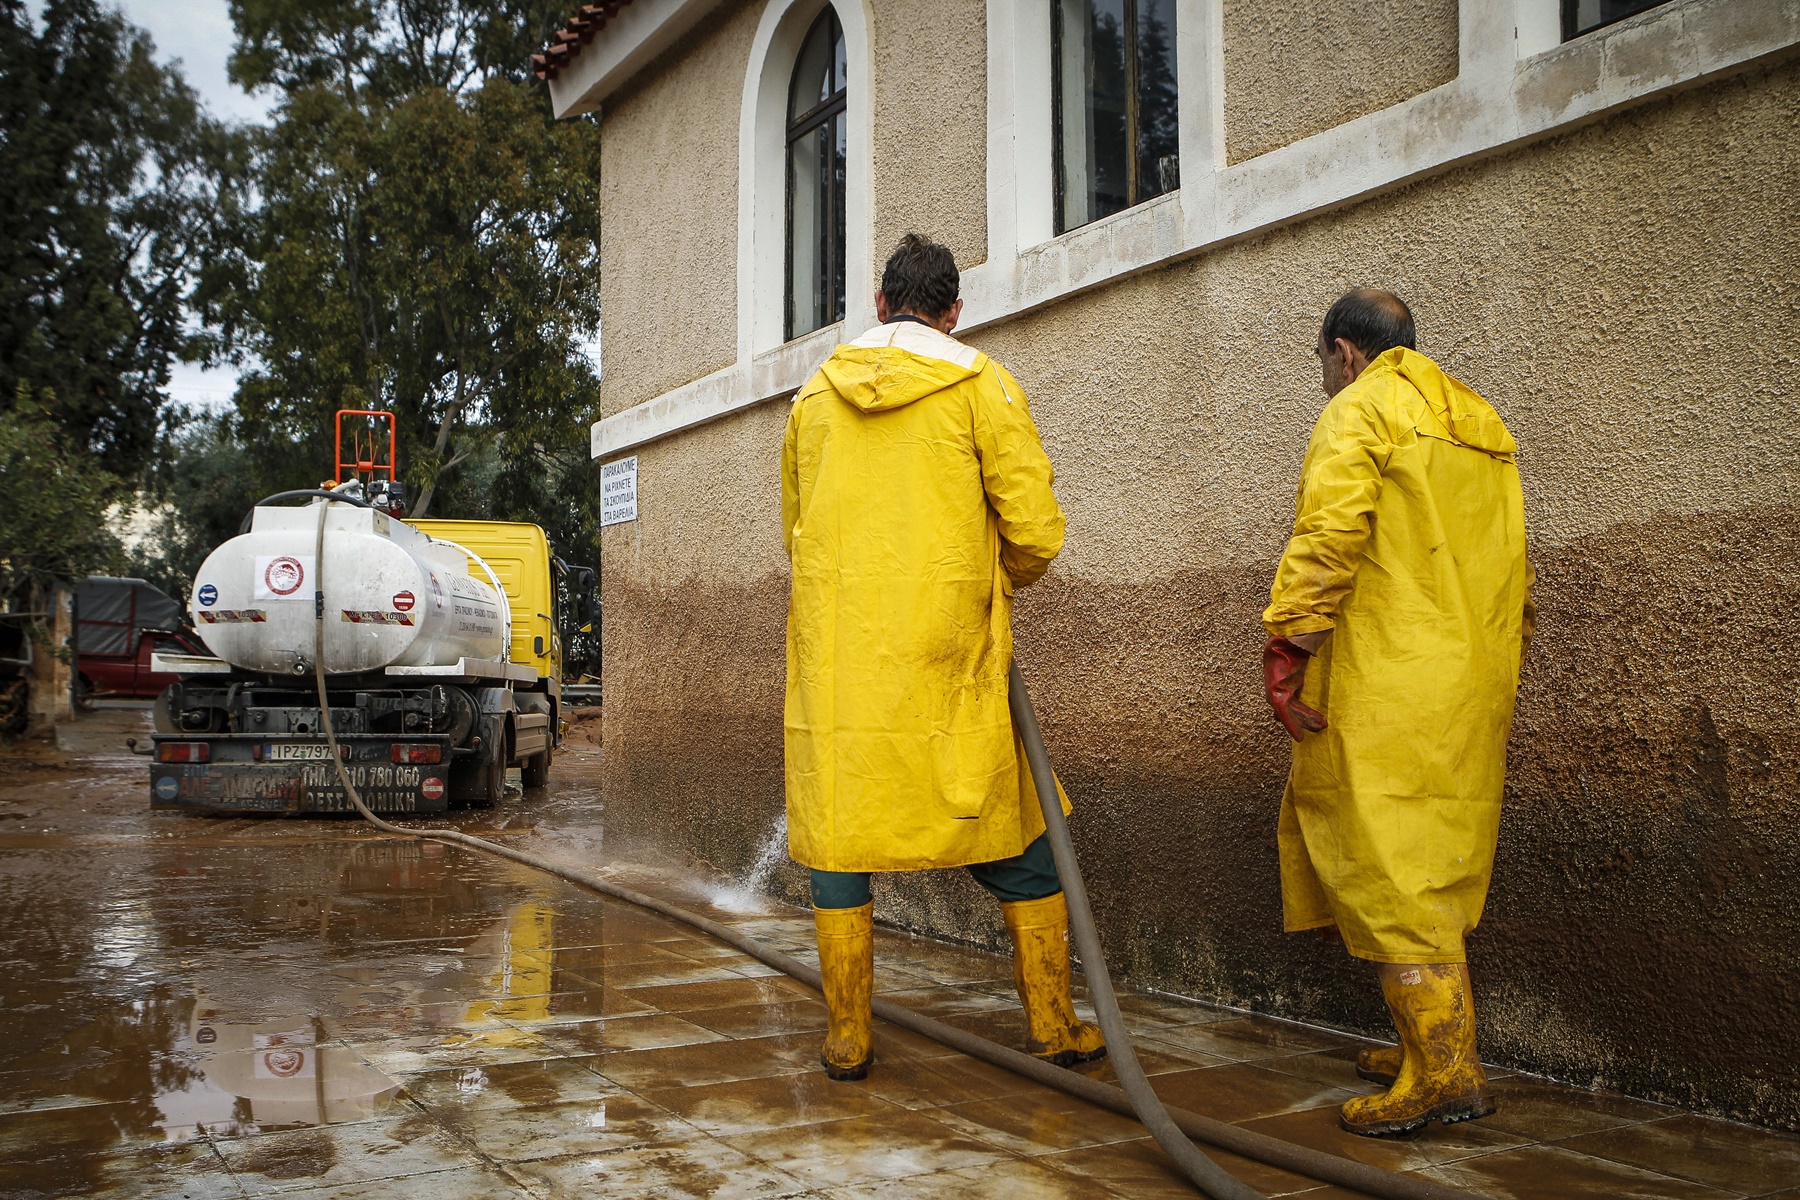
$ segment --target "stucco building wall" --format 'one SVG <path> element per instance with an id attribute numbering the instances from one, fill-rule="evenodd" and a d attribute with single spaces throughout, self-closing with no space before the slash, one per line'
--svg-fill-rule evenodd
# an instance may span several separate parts
<path id="1" fill-rule="evenodd" d="M 1256 0 L 1223 0 L 1225 122 L 1228 162 L 1241 162 L 1411 97 L 1456 78 L 1459 64 L 1459 6 L 1457 0 L 1350 0 L 1331 4 L 1287 4 Z"/>
<path id="2" fill-rule="evenodd" d="M 736 298 L 739 116 L 748 60 L 762 6 L 749 0 L 728 0 L 695 38 L 681 44 L 608 101 L 601 118 L 603 227 L 601 237 L 603 322 L 606 332 L 601 390 L 603 414 L 617 413 L 731 363 L 737 356 L 736 325 L 731 311 Z"/>
<path id="3" fill-rule="evenodd" d="M 1470 941 L 1487 1058 L 1778 1124 L 1800 1125 L 1800 1038 L 1789 1019 L 1800 988 L 1800 828 L 1793 798 L 1800 793 L 1800 671 L 1780 650 L 1800 598 L 1800 425 L 1795 399 L 1800 192 L 1773 182 L 1800 177 L 1800 70 L 1791 64 L 1651 102 L 1590 127 L 1054 305 L 971 336 L 1030 391 L 1069 518 L 1068 549 L 1019 605 L 1018 648 L 1076 812 L 1075 831 L 1115 967 L 1172 989 L 1381 1033 L 1387 1022 L 1370 970 L 1312 936 L 1281 934 L 1274 837 L 1288 748 L 1260 696 L 1258 616 L 1287 531 L 1303 444 L 1323 401 L 1310 348 L 1323 307 L 1353 284 L 1391 285 L 1417 309 L 1422 349 L 1493 400 L 1518 438 L 1542 616 L 1520 692 L 1498 866 L 1486 920 Z M 786 572 L 779 531 L 779 441 L 788 406 L 772 402 L 640 448 L 640 520 L 604 531 L 606 805 L 609 821 L 743 874 L 775 836 L 782 804 L 780 731 Z M 884 920 L 998 945 L 998 912 L 958 873 L 884 878 L 877 889 Z M 801 900 L 802 873 L 788 866 L 771 885 Z"/>
<path id="4" fill-rule="evenodd" d="M 986 260 L 987 42 L 985 8 L 959 0 L 879 0 L 874 5 L 874 60 L 882 66 L 874 78 L 876 140 L 872 146 L 875 202 L 874 265 L 877 275 L 891 247 L 908 231 L 926 232 L 952 249 L 964 270 Z"/>

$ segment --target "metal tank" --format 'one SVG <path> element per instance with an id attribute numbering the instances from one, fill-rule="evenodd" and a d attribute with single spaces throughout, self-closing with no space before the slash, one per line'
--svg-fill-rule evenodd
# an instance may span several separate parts
<path id="1" fill-rule="evenodd" d="M 324 545 L 324 666 L 328 675 L 358 674 L 393 667 L 448 667 L 463 659 L 505 661 L 511 620 L 508 602 L 497 585 L 469 575 L 471 555 L 452 543 L 439 542 L 379 510 L 336 504 L 326 511 Z M 258 672 L 298 675 L 312 672 L 315 649 L 316 556 L 320 502 L 304 507 L 257 507 L 250 530 L 216 548 L 197 573 L 189 603 L 192 622 L 211 651 L 232 666 Z"/>

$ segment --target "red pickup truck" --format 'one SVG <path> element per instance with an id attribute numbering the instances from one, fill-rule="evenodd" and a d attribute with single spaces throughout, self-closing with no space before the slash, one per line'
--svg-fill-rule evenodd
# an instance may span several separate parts
<path id="1" fill-rule="evenodd" d="M 209 653 L 184 620 L 185 614 L 177 601 L 143 579 L 90 576 L 77 585 L 77 650 L 81 687 L 84 695 L 153 698 L 177 679 L 176 675 L 151 671 L 151 655 L 155 652 L 205 655 Z"/>

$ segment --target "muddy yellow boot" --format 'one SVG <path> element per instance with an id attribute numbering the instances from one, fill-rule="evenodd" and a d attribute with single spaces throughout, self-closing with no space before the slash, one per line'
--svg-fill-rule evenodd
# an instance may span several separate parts
<path id="1" fill-rule="evenodd" d="M 1062 892 L 1037 900 L 1002 903 L 1006 926 L 1013 942 L 1015 983 L 1027 1018 L 1027 1053 L 1063 1066 L 1104 1058 L 1106 1050 L 1101 1030 L 1078 1019 L 1072 1006 L 1067 904 Z"/>
<path id="2" fill-rule="evenodd" d="M 1486 1116 L 1495 1110 L 1486 1075 L 1476 1052 L 1474 1008 L 1466 963 L 1437 965 L 1383 965 L 1380 970 L 1384 994 L 1401 1038 L 1402 1058 L 1396 1080 L 1386 1093 L 1352 1099 L 1340 1108 L 1340 1123 L 1346 1130 L 1369 1137 L 1411 1132 L 1435 1120 L 1446 1124 Z"/>
<path id="3" fill-rule="evenodd" d="M 1358 1077 L 1368 1081 L 1391 1087 L 1397 1078 L 1403 1058 L 1403 1048 L 1397 1045 L 1367 1049 L 1358 1052 L 1355 1071 Z"/>
<path id="4" fill-rule="evenodd" d="M 872 1057 L 872 1019 L 873 943 L 872 902 L 850 909 L 814 909 L 824 996 L 829 1012 L 829 1025 L 820 1062 L 833 1080 L 860 1080 L 867 1076 Z"/>

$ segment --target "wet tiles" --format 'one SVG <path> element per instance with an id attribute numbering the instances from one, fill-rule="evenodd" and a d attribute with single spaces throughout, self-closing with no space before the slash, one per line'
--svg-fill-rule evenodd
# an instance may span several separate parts
<path id="1" fill-rule="evenodd" d="M 501 1162 L 518 1162 L 581 1154 L 594 1154 L 635 1146 L 696 1140 L 696 1129 L 659 1106 L 629 1094 L 616 1093 L 598 1098 L 547 1105 L 494 1108 L 464 1113 L 440 1109 L 434 1114 L 445 1130 L 489 1159 Z"/>
<path id="2" fill-rule="evenodd" d="M 1688 1114 L 1572 1138 L 1559 1144 L 1564 1148 L 1716 1187 L 1756 1195 L 1800 1185 L 1800 1139 L 1729 1122 Z"/>
<path id="3" fill-rule="evenodd" d="M 482 1066 L 557 1057 L 559 1052 L 535 1034 L 505 1025 L 496 1028 L 452 1031 L 356 1045 L 352 1047 L 369 1065 L 388 1075 L 408 1074 L 457 1066 Z"/>
<path id="4" fill-rule="evenodd" d="M 1338 1121 L 1338 1105 L 1326 1105 L 1240 1123 L 1245 1128 L 1277 1139 L 1392 1171 L 1410 1171 L 1523 1146 L 1527 1140 L 1493 1127 L 1484 1119 L 1447 1125 L 1435 1124 L 1407 1138 L 1364 1138 L 1344 1131 Z"/>
<path id="5" fill-rule="evenodd" d="M 1679 1110 L 1606 1092 L 1590 1092 L 1527 1077 L 1518 1076 L 1492 1081 L 1498 1112 L 1485 1120 L 1487 1124 L 1535 1141 L 1553 1141 L 1675 1115 Z"/>
<path id="6" fill-rule="evenodd" d="M 1032 1156 L 1090 1146 L 1132 1140 L 1145 1136 L 1142 1124 L 1059 1093 L 1022 1095 L 996 1100 L 975 1102 L 931 1110 L 933 1117 L 967 1134 L 1021 1155 Z"/>
<path id="7" fill-rule="evenodd" d="M 922 1112 L 894 1112 L 825 1123 L 760 1131 L 723 1138 L 724 1143 L 819 1188 L 932 1173 L 997 1161 L 1008 1156 L 1001 1148 L 972 1137 Z"/>
<path id="8" fill-rule="evenodd" d="M 779 1036 L 642 1050 L 610 1052 L 601 1056 L 596 1068 L 602 1075 L 633 1091 L 643 1092 L 666 1088 L 773 1076 L 818 1069 L 819 1043 L 815 1036 Z"/>
<path id="9" fill-rule="evenodd" d="M 441 1109 L 468 1111 L 550 1104 L 563 1101 L 586 1101 L 617 1093 L 617 1087 L 589 1068 L 597 1058 L 579 1057 L 434 1071 L 405 1077 L 406 1094 L 414 1101 L 433 1113 Z"/>
<path id="10" fill-rule="evenodd" d="M 376 1123 L 295 1131 L 220 1141 L 217 1145 L 231 1171 L 250 1196 L 422 1174 L 479 1164 L 477 1157 L 419 1114 Z"/>
<path id="11" fill-rule="evenodd" d="M 819 994 L 784 976 L 765 978 L 736 977 L 710 982 L 649 986 L 633 989 L 630 998 L 662 1012 L 681 1013 L 736 1005 L 792 1002 L 797 999 L 816 999 Z"/>
<path id="12" fill-rule="evenodd" d="M 1167 1104 L 1220 1120 L 1239 1122 L 1318 1107 L 1339 1105 L 1356 1093 L 1275 1072 L 1253 1064 L 1241 1063 L 1163 1074 L 1155 1078 L 1155 1090 Z"/>
<path id="13" fill-rule="evenodd" d="M 513 1168 L 518 1175 L 559 1200 L 589 1200 L 593 1197 L 624 1200 L 770 1200 L 807 1193 L 809 1186 L 794 1177 L 712 1139 L 703 1138 L 670 1144 L 630 1148 L 605 1154 L 581 1155 L 523 1163 Z"/>
<path id="14" fill-rule="evenodd" d="M 239 1200 L 244 1194 L 213 1145 L 202 1142 L 107 1156 L 44 1161 L 0 1161 L 0 1196 L 34 1200 L 38 1197 L 73 1195 L 108 1198 L 181 1197 L 185 1200 Z"/>
<path id="15" fill-rule="evenodd" d="M 731 1038 L 753 1037 L 777 1034 L 794 1034 L 823 1031 L 828 1023 L 828 1011 L 821 1000 L 796 998 L 792 1002 L 739 1005 L 690 1011 L 684 1014 L 687 1020 Z"/>
<path id="16" fill-rule="evenodd" d="M 1213 1058 L 1236 1062 L 1257 1060 L 1343 1047 L 1350 1040 L 1341 1035 L 1271 1020 L 1241 1017 L 1237 1019 L 1146 1030 L 1144 1039 L 1158 1046 L 1170 1047 L 1177 1051 L 1199 1051 Z"/>
<path id="17" fill-rule="evenodd" d="M 596 1054 L 611 1050 L 640 1050 L 725 1041 L 724 1035 L 673 1014 L 648 1013 L 542 1027 L 541 1035 L 558 1053 Z"/>
<path id="18" fill-rule="evenodd" d="M 1553 1146 L 1535 1145 L 1431 1168 L 1420 1173 L 1440 1182 L 1514 1200 L 1723 1200 L 1740 1195 L 1603 1159 L 1592 1158 Z"/>
<path id="19" fill-rule="evenodd" d="M 527 1193 L 497 1168 L 483 1166 L 457 1168 L 379 1180 L 366 1180 L 282 1193 L 296 1200 L 523 1200 Z"/>
<path id="20" fill-rule="evenodd" d="M 828 1080 L 820 1070 L 758 1079 L 649 1091 L 645 1096 L 712 1136 L 726 1136 L 796 1125 L 813 1124 L 895 1112 L 895 1106 L 876 1095 L 863 1084 Z"/>
<path id="21" fill-rule="evenodd" d="M 883 1057 L 883 1043 L 879 1030 L 876 1039 L 876 1060 L 867 1079 L 853 1086 L 865 1088 L 872 1094 L 907 1109 L 923 1109 L 1024 1094 L 1055 1094 L 1017 1075 L 980 1061 L 958 1055 L 927 1059 Z"/>
<path id="22" fill-rule="evenodd" d="M 1090 1200 L 1118 1194 L 1099 1187 L 1094 1181 L 1059 1171 L 1030 1160 L 1012 1159 L 975 1167 L 829 1189 L 821 1194 L 831 1200 L 1034 1200 Z"/>
<path id="23" fill-rule="evenodd" d="M 0 956 L 35 965 L 35 979 L 0 986 L 12 1038 L 0 1050 L 0 1193 L 220 1198 L 275 1194 L 329 1200 L 455 1200 L 668 1197 L 987 1198 L 1194 1196 L 1139 1126 L 879 1021 L 873 1075 L 861 1083 L 831 1083 L 816 1064 L 826 1013 L 818 994 L 729 947 L 657 916 L 454 851 L 365 837 L 341 822 L 161 821 L 148 867 L 125 867 L 103 895 L 69 898 L 52 930 L 18 925 Z M 1497 1200 L 1555 1196 L 1693 1200 L 1754 1195 L 1800 1200 L 1800 1140 L 1649 1104 L 1496 1073 L 1499 1115 L 1398 1140 L 1353 1139 L 1335 1126 L 1340 1100 L 1374 1089 L 1352 1075 L 1357 1038 L 1159 994 L 1127 992 L 1121 999 L 1158 1088 L 1171 1101 L 1275 1136 L 1384 1167 L 1415 1170 Z M 1024 1034 L 1008 956 L 880 929 L 877 976 L 889 999 L 1016 1047 Z M 812 960 L 813 927 L 805 911 L 735 896 L 718 918 Z M 1348 1193 L 1222 1153 L 1219 1161 L 1266 1195 L 1328 1200 Z M 490 826 L 531 814 L 511 800 L 507 814 L 463 816 Z M 645 889 L 679 897 L 690 883 L 645 877 Z M 275 880 L 260 869 L 275 846 L 289 867 Z M 122 925 L 112 915 L 149 906 L 156 920 Z M 10 899 L 23 877 L 0 874 L 0 899 Z M 130 812 L 139 812 L 141 777 L 132 763 Z M 93 855 L 39 842 L 27 852 Z M 1110 1060 L 1080 1072 L 1110 1082 Z"/>

